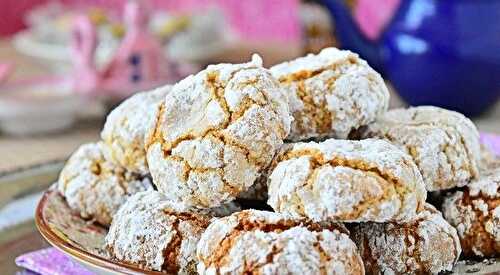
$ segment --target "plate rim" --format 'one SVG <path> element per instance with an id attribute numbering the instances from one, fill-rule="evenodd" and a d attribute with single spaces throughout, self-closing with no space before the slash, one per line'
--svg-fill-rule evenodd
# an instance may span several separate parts
<path id="1" fill-rule="evenodd" d="M 47 242 L 55 248 L 77 260 L 81 261 L 94 267 L 102 269 L 106 271 L 118 272 L 122 274 L 147 274 L 154 275 L 165 274 L 167 273 L 148 270 L 129 264 L 112 261 L 100 256 L 93 254 L 75 246 L 63 239 L 53 231 L 44 216 L 43 211 L 49 198 L 50 193 L 58 191 L 49 189 L 45 191 L 37 205 L 35 213 L 35 224 L 38 231 Z"/>

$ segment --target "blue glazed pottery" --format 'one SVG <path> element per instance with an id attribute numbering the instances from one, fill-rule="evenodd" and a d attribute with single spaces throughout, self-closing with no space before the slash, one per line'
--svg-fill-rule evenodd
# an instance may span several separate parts
<path id="1" fill-rule="evenodd" d="M 401 0 L 392 16 L 376 39 L 368 39 L 353 18 L 351 10 L 344 0 L 322 0 L 334 17 L 336 33 L 342 47 L 357 52 L 393 84 L 400 95 L 411 105 L 434 105 L 458 111 L 470 116 L 477 115 L 491 107 L 500 97 L 500 0 Z"/>

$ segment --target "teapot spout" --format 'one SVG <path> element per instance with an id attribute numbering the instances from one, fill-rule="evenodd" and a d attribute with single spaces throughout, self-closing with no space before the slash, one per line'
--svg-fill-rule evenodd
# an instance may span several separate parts
<path id="1" fill-rule="evenodd" d="M 380 46 L 377 40 L 368 38 L 362 31 L 356 22 L 353 16 L 353 13 L 347 5 L 345 0 L 323 0 L 324 4 L 330 12 L 333 17 L 335 34 L 340 43 L 340 48 L 351 50 L 359 54 L 363 58 L 367 60 L 371 66 L 375 68 L 377 71 L 382 72 L 383 67 Z"/>

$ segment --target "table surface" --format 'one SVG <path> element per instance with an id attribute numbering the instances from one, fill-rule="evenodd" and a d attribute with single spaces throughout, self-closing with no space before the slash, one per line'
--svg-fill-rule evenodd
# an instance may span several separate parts
<path id="1" fill-rule="evenodd" d="M 6 177 L 11 172 L 46 163 L 65 159 L 81 144 L 97 140 L 102 123 L 102 118 L 87 117 L 70 130 L 55 134 L 32 137 L 13 137 L 0 134 L 0 176 Z M 19 270 L 14 264 L 14 258 L 20 254 L 33 250 L 48 246 L 37 232 L 33 221 L 28 221 L 0 232 L 0 274 L 12 274 Z M 6 41 L 0 41 L 0 61 L 10 61 L 15 62 L 19 72 L 14 75 L 15 78 L 39 74 L 47 70 L 29 58 L 16 53 L 12 46 Z M 480 130 L 500 134 L 500 103 L 492 110 L 480 117 L 473 119 Z M 402 102 L 394 95 L 391 100 L 391 107 L 402 106 Z M 57 176 L 57 168 L 50 175 L 47 180 Z M 1 195 L 0 197 L 0 209 L 3 204 Z M 14 197 L 22 193 L 16 192 Z"/>

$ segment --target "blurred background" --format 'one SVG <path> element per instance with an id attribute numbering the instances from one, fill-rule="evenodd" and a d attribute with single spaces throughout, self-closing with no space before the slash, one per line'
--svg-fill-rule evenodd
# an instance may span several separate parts
<path id="1" fill-rule="evenodd" d="M 0 232 L 6 228 L 15 228 L 16 235 L 0 234 L 0 265 L 12 264 L 14 256 L 42 245 L 38 235 L 32 235 L 33 226 L 21 227 L 32 214 L 32 208 L 13 217 L 5 208 L 14 201 L 38 190 L 42 190 L 55 180 L 62 163 L 80 144 L 96 140 L 107 113 L 122 100 L 136 92 L 175 82 L 211 63 L 247 61 L 253 52 L 261 54 L 267 66 L 333 46 L 357 52 L 385 78 L 392 94 L 392 107 L 411 105 L 436 105 L 461 112 L 473 118 L 482 132 L 500 133 L 500 106 L 496 105 L 500 92 L 500 0 L 323 0 L 311 1 L 289 0 L 168 0 L 131 1 L 123 0 L 1 0 L 0 19 L 0 188 Z M 36 198 L 21 203 L 35 204 Z"/>

